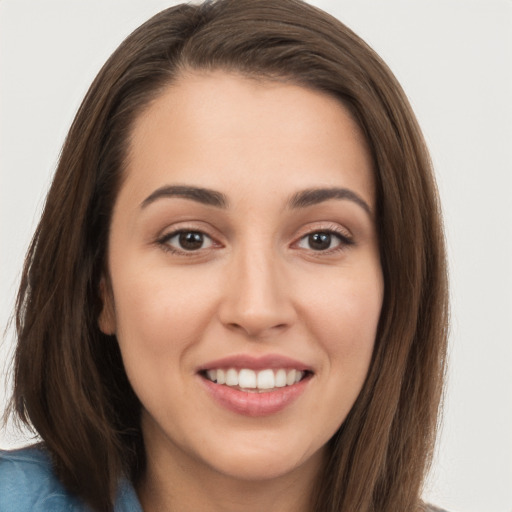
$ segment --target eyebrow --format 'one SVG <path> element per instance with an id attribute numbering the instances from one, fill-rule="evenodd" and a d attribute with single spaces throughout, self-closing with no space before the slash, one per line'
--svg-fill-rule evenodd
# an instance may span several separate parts
<path id="1" fill-rule="evenodd" d="M 178 197 L 195 201 L 207 205 L 225 209 L 228 205 L 228 201 L 226 196 L 220 192 L 200 187 L 180 185 L 173 185 L 171 186 L 164 186 L 157 189 L 148 196 L 141 204 L 141 208 L 144 208 L 159 199 L 164 198 Z"/>
<path id="2" fill-rule="evenodd" d="M 147 197 L 141 204 L 142 209 L 159 199 L 177 197 L 192 200 L 207 205 L 225 209 L 228 207 L 229 202 L 226 195 L 220 192 L 210 189 L 192 186 L 180 185 L 171 185 L 158 188 Z M 368 203 L 352 190 L 344 188 L 333 187 L 331 188 L 314 188 L 301 191 L 294 194 L 288 202 L 288 208 L 295 209 L 306 208 L 332 199 L 345 200 L 351 201 L 358 205 L 371 216 L 372 212 Z"/>
<path id="3" fill-rule="evenodd" d="M 372 217 L 372 212 L 368 203 L 352 190 L 344 188 L 332 187 L 334 188 L 316 188 L 303 190 L 293 195 L 289 202 L 289 207 L 293 209 L 309 207 L 332 199 L 345 200 L 351 201 L 358 205 Z"/>

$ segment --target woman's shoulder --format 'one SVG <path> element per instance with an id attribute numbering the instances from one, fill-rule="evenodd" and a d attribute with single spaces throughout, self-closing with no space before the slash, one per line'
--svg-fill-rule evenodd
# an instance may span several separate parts
<path id="1" fill-rule="evenodd" d="M 41 512 L 50 510 L 53 512 L 86 511 L 90 510 L 67 492 L 55 475 L 49 455 L 42 446 L 37 445 L 32 447 L 9 451 L 0 450 L 0 512 Z"/>
<path id="2" fill-rule="evenodd" d="M 67 491 L 55 475 L 50 457 L 46 449 L 41 444 L 30 447 L 11 451 L 0 450 L 0 512 L 91 512 L 90 508 L 81 500 Z M 138 500 L 135 490 L 129 481 L 121 478 L 118 489 L 114 507 L 114 512 L 142 512 L 142 508 Z"/>

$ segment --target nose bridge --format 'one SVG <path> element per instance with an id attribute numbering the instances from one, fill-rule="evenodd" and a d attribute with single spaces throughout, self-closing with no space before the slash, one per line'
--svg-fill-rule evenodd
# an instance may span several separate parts
<path id="1" fill-rule="evenodd" d="M 293 320 L 293 308 L 283 274 L 283 268 L 281 259 L 270 241 L 254 240 L 256 237 L 248 238 L 236 248 L 230 261 L 228 270 L 229 276 L 227 280 L 222 311 L 222 320 L 224 324 L 243 330 L 250 336 L 260 336 L 277 328 L 282 328 L 290 324 Z"/>

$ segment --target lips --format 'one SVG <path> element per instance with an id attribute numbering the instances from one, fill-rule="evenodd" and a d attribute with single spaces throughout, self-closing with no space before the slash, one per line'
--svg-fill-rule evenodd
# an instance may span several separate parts
<path id="1" fill-rule="evenodd" d="M 268 355 L 261 357 L 256 357 L 241 355 L 221 359 L 207 363 L 198 370 L 198 374 L 207 391 L 217 404 L 235 413 L 250 416 L 263 416 L 278 413 L 293 403 L 304 392 L 313 374 L 311 368 L 301 362 L 280 355 Z"/>

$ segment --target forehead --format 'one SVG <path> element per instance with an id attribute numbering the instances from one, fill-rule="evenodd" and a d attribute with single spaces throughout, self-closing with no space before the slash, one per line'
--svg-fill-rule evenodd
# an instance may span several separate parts
<path id="1" fill-rule="evenodd" d="M 192 72 L 186 73 L 162 92 L 135 121 L 131 137 L 126 177 L 137 190 L 151 191 L 169 180 L 189 183 L 211 188 L 229 187 L 243 179 L 275 188 L 277 177 L 284 186 L 304 188 L 318 185 L 318 179 L 323 186 L 338 186 L 341 176 L 363 189 L 369 203 L 373 202 L 373 175 L 371 158 L 362 132 L 345 106 L 338 99 L 324 93 L 286 82 L 250 78 L 218 71 L 206 73 Z"/>

